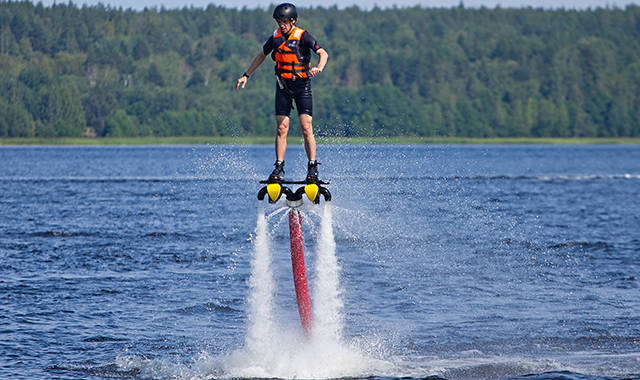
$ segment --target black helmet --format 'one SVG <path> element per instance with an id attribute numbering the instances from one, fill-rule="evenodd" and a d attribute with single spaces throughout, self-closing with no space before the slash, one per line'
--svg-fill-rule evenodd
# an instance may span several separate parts
<path id="1" fill-rule="evenodd" d="M 277 20 L 280 19 L 285 19 L 290 20 L 297 19 L 297 12 L 296 8 L 293 4 L 289 3 L 282 3 L 275 8 L 273 14 L 273 18 Z"/>

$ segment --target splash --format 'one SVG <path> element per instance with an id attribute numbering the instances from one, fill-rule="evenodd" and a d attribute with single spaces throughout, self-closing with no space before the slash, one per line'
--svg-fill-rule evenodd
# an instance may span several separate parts
<path id="1" fill-rule="evenodd" d="M 221 361 L 222 371 L 226 377 L 261 378 L 305 378 L 310 379 L 348 377 L 359 377 L 374 373 L 385 363 L 365 356 L 356 342 L 346 342 L 342 336 L 344 320 L 342 313 L 343 303 L 341 298 L 342 292 L 339 282 L 340 269 L 336 255 L 336 245 L 334 237 L 331 207 L 325 203 L 318 237 L 312 297 L 313 303 L 314 320 L 311 335 L 307 338 L 298 324 L 281 325 L 274 317 L 273 306 L 274 288 L 273 277 L 269 269 L 269 239 L 266 226 L 267 222 L 261 207 L 258 214 L 249 299 L 249 326 L 245 347 L 233 353 Z"/>
<path id="2" fill-rule="evenodd" d="M 332 212 L 330 204 L 325 203 L 319 233 L 315 267 L 316 271 L 313 289 L 313 309 L 315 313 L 315 322 L 313 330 L 313 339 L 337 342 L 342 341 L 343 316 L 342 315 L 343 303 L 341 296 L 342 291 L 339 282 L 340 269 L 336 255 L 336 245 L 333 230 Z"/>
<path id="3" fill-rule="evenodd" d="M 250 352 L 263 352 L 269 349 L 274 333 L 273 301 L 275 285 L 271 268 L 271 262 L 270 247 L 267 226 L 267 218 L 265 217 L 262 203 L 259 203 L 254 244 L 254 253 L 251 265 L 251 275 L 249 280 L 248 315 L 249 318 L 248 331 L 246 339 L 246 346 Z"/>

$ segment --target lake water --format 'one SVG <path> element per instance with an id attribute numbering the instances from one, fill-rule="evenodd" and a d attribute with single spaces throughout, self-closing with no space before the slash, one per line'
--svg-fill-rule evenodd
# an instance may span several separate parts
<path id="1" fill-rule="evenodd" d="M 332 203 L 303 206 L 303 229 L 314 320 L 332 324 L 331 333 L 304 338 L 297 313 L 291 268 L 285 203 L 258 205 L 259 181 L 272 170 L 273 154 L 271 146 L 78 147 L 0 147 L 0 379 L 103 379 L 110 378 L 173 379 L 271 378 L 349 378 L 539 379 L 640 379 L 640 146 L 319 146 L 320 176 L 331 182 Z M 290 146 L 286 158 L 287 178 L 300 180 L 305 174 L 305 157 L 301 146 Z M 336 281 L 323 290 L 318 279 L 327 274 Z"/>

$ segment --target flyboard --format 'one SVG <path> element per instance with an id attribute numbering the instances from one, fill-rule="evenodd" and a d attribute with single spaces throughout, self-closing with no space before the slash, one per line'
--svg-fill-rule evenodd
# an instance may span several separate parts
<path id="1" fill-rule="evenodd" d="M 328 189 L 323 186 L 329 184 L 328 182 L 318 181 L 260 181 L 260 184 L 267 184 L 258 191 L 258 200 L 263 201 L 266 195 L 269 203 L 275 203 L 279 201 L 283 194 L 286 199 L 286 203 L 289 208 L 290 245 L 294 285 L 296 294 L 297 305 L 303 329 L 306 335 L 310 335 L 313 320 L 309 295 L 306 273 L 304 258 L 304 252 L 301 215 L 298 209 L 303 203 L 303 195 L 306 195 L 309 200 L 314 204 L 319 204 L 321 194 L 324 198 L 325 202 L 331 201 L 331 195 Z M 287 185 L 304 185 L 293 191 Z"/>

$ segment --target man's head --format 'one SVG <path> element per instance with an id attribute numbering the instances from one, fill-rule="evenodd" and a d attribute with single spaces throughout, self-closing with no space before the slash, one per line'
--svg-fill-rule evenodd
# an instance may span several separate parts
<path id="1" fill-rule="evenodd" d="M 275 19 L 283 33 L 287 34 L 292 30 L 295 23 L 298 17 L 296 8 L 293 4 L 289 3 L 282 3 L 275 8 L 273 14 L 273 18 Z"/>

